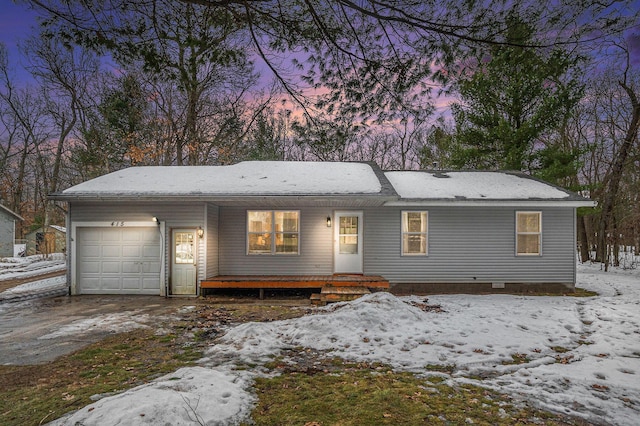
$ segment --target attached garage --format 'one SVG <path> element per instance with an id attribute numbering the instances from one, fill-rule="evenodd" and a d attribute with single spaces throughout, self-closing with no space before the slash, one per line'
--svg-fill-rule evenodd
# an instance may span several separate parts
<path id="1" fill-rule="evenodd" d="M 76 290 L 76 294 L 136 294 L 161 295 L 161 236 L 157 227 L 106 227 L 88 226 L 76 228 Z"/>

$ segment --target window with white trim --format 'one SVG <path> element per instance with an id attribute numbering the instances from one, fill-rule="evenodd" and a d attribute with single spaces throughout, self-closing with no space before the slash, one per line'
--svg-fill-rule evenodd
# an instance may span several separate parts
<path id="1" fill-rule="evenodd" d="M 427 255 L 428 239 L 428 212 L 424 211 L 402 211 L 402 255 Z"/>
<path id="2" fill-rule="evenodd" d="M 261 210 L 247 211 L 247 254 L 299 254 L 299 211 Z"/>
<path id="3" fill-rule="evenodd" d="M 542 212 L 518 211 L 516 214 L 516 256 L 541 256 L 542 221 Z"/>

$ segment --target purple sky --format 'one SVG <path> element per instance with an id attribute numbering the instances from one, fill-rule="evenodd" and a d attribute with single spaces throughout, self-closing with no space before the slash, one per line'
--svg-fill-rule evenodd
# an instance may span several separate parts
<path id="1" fill-rule="evenodd" d="M 8 50 L 10 66 L 15 70 L 15 74 L 19 80 L 24 81 L 29 79 L 25 70 L 22 68 L 23 62 L 18 49 L 18 43 L 29 35 L 31 28 L 37 26 L 37 14 L 26 6 L 22 4 L 17 5 L 11 0 L 0 0 L 0 42 L 4 43 Z"/>

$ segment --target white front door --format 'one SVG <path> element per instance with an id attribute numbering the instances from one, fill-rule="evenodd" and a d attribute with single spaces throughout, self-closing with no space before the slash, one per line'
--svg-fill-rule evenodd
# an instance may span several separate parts
<path id="1" fill-rule="evenodd" d="M 196 230 L 177 229 L 173 230 L 171 284 L 171 294 L 176 295 L 196 295 L 196 261 L 197 257 L 196 242 Z"/>
<path id="2" fill-rule="evenodd" d="M 363 273 L 363 211 L 350 211 L 348 212 L 335 212 L 334 229 L 334 273 L 350 273 L 359 274 Z"/>

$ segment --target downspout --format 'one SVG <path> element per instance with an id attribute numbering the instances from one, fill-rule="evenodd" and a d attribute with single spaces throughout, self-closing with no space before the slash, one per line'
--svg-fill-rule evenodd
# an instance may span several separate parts
<path id="1" fill-rule="evenodd" d="M 151 219 L 156 223 L 157 227 L 160 237 L 160 263 L 161 267 L 160 274 L 160 279 L 164 284 L 164 295 L 166 299 L 168 296 L 168 280 L 166 274 L 166 261 L 165 263 L 166 256 L 166 252 L 167 248 L 165 242 L 165 231 L 164 233 L 165 222 L 160 220 L 155 216 Z"/>
<path id="2" fill-rule="evenodd" d="M 65 252 L 67 269 L 66 273 L 67 285 L 67 292 L 70 297 L 71 295 L 71 281 L 72 267 L 71 256 L 72 238 L 71 217 L 70 213 L 71 209 L 69 208 L 65 215 L 66 235 L 65 237 L 66 241 Z"/>
<path id="3" fill-rule="evenodd" d="M 201 262 L 200 263 L 203 267 L 203 275 L 198 277 L 198 271 L 196 271 L 197 277 L 197 282 L 196 295 L 201 296 L 202 294 L 201 283 L 204 278 L 207 278 L 208 272 L 208 264 L 207 260 L 208 252 L 208 230 L 209 226 L 208 215 L 208 203 L 204 203 L 204 237 L 201 242 L 199 240 L 199 244 L 203 246 Z"/>
<path id="4" fill-rule="evenodd" d="M 158 229 L 160 234 L 161 242 L 161 253 L 160 251 L 161 258 L 161 270 L 162 272 L 161 277 L 164 282 L 165 298 L 168 298 L 169 294 L 169 282 L 167 274 L 166 261 L 166 257 L 167 247 L 165 235 L 165 221 L 158 221 Z"/>

